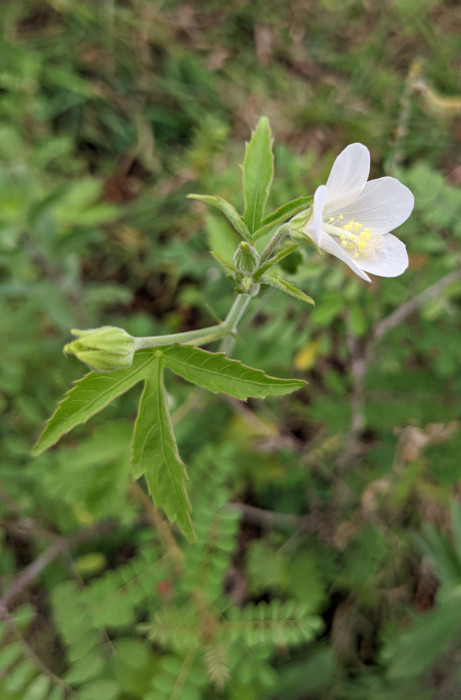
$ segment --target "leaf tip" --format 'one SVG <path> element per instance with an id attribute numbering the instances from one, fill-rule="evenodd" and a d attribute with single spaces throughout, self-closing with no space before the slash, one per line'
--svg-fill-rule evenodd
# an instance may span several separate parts
<path id="1" fill-rule="evenodd" d="M 198 539 L 196 535 L 195 530 L 192 529 L 191 535 L 188 538 L 187 536 L 188 541 L 192 544 L 196 544 L 198 543 Z"/>
<path id="2" fill-rule="evenodd" d="M 40 444 L 41 440 L 39 439 L 36 444 L 32 448 L 30 453 L 32 457 L 36 457 L 41 454 L 44 450 L 44 448 L 40 447 Z"/>
<path id="3" fill-rule="evenodd" d="M 186 513 L 185 517 L 178 518 L 174 521 L 177 526 L 188 542 L 192 544 L 198 544 L 198 539 L 191 518 L 190 513 Z"/>

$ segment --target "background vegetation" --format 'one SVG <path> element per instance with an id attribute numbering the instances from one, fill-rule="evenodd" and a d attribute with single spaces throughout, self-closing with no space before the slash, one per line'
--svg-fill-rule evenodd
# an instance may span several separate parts
<path id="1" fill-rule="evenodd" d="M 277 1 L 21 0 L 0 5 L 0 355 L 0 515 L 2 525 L 0 623 L 0 696 L 6 700 L 40 700 L 76 697 L 88 700 L 236 699 L 395 700 L 460 698 L 461 607 L 460 417 L 461 177 L 461 7 L 450 0 L 305 0 Z M 315 310 L 269 289 L 250 306 L 234 356 L 271 373 L 309 379 L 308 388 L 289 397 L 262 402 L 224 401 L 173 379 L 169 386 L 177 439 L 191 472 L 194 519 L 200 545 L 186 545 L 176 532 L 171 533 L 129 473 L 130 430 L 138 394 L 131 392 L 50 452 L 32 461 L 29 452 L 47 416 L 84 367 L 61 353 L 71 328 L 118 324 L 137 336 L 194 329 L 224 316 L 232 300 L 232 287 L 209 255 L 210 246 L 226 258 L 232 252 L 225 220 L 184 197 L 191 191 L 222 195 L 238 205 L 243 144 L 262 114 L 269 116 L 276 142 L 276 175 L 272 206 L 309 193 L 326 178 L 335 155 L 353 140 L 367 144 L 372 152 L 372 175 L 395 174 L 416 194 L 415 214 L 399 231 L 410 252 L 410 270 L 401 277 L 361 283 L 335 258 L 294 255 L 284 261 L 285 275 L 317 300 Z"/>

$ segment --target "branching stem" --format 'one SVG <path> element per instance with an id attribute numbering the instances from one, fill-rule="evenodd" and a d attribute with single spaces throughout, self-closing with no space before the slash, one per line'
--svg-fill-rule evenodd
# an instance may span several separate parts
<path id="1" fill-rule="evenodd" d="M 134 347 L 135 351 L 142 349 L 160 347 L 178 343 L 196 345 L 201 345 L 223 338 L 220 349 L 225 352 L 230 353 L 234 345 L 238 325 L 244 313 L 253 294 L 239 293 L 236 297 L 223 323 L 196 330 L 158 336 L 136 337 Z M 290 233 L 290 224 L 282 224 L 274 234 L 261 253 L 260 266 L 268 267 L 267 263 L 280 244 Z"/>

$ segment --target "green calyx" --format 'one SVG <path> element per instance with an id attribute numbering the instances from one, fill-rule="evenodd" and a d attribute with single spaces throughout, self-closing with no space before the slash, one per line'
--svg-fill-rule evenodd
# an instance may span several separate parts
<path id="1" fill-rule="evenodd" d="M 256 249 L 246 242 L 240 242 L 233 259 L 234 265 L 237 271 L 244 276 L 251 276 L 258 268 L 260 261 L 260 257 Z"/>
<path id="2" fill-rule="evenodd" d="M 311 240 L 309 236 L 303 230 L 310 218 L 312 213 L 312 208 L 309 208 L 297 214 L 291 219 L 289 223 L 290 229 L 290 235 L 291 239 L 297 242 L 305 243 Z"/>
<path id="3" fill-rule="evenodd" d="M 72 334 L 78 337 L 77 339 L 65 345 L 63 350 L 67 354 L 73 354 L 81 361 L 87 364 L 91 369 L 104 372 L 109 372 L 120 369 L 126 369 L 130 367 L 133 361 L 135 346 L 134 338 L 121 328 L 109 326 L 104 326 L 96 329 L 82 330 L 71 330 Z"/>

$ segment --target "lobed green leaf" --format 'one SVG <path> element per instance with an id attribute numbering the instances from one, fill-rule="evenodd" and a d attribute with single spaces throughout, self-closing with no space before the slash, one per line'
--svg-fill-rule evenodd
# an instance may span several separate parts
<path id="1" fill-rule="evenodd" d="M 91 372 L 75 382 L 73 387 L 58 405 L 56 410 L 49 420 L 42 434 L 33 449 L 32 455 L 38 455 L 56 443 L 60 438 L 78 425 L 84 423 L 91 417 L 103 409 L 113 400 L 125 392 L 148 375 L 150 366 L 155 360 L 153 351 L 148 349 L 136 352 L 131 368 L 108 373 Z"/>
<path id="2" fill-rule="evenodd" d="M 144 473 L 155 505 L 162 508 L 171 522 L 176 522 L 188 540 L 192 542 L 197 541 L 190 516 L 191 506 L 185 487 L 185 482 L 188 478 L 184 464 L 180 458 L 167 407 L 163 376 L 163 353 L 156 355 L 149 368 L 150 372 L 146 379 L 134 431 L 132 450 L 133 467 L 136 479 Z"/>
<path id="3" fill-rule="evenodd" d="M 306 384 L 303 380 L 275 378 L 267 375 L 261 370 L 248 367 L 238 361 L 228 359 L 224 353 L 213 353 L 194 347 L 182 345 L 175 345 L 165 349 L 163 354 L 165 366 L 186 380 L 205 388 L 214 393 L 225 393 L 239 399 L 245 400 L 250 397 L 264 398 L 269 395 L 281 395 L 290 393 L 301 388 Z"/>

